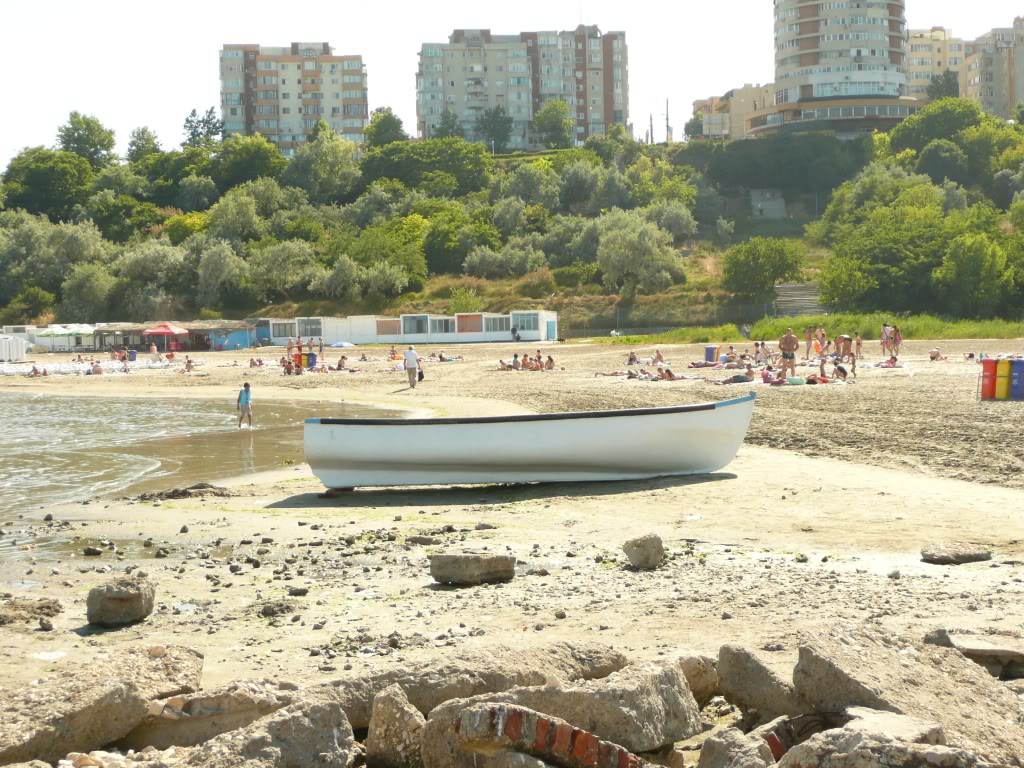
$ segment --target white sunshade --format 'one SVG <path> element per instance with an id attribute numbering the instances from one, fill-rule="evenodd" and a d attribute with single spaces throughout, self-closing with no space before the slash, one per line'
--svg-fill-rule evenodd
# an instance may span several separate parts
<path id="1" fill-rule="evenodd" d="M 86 324 L 73 324 L 66 326 L 51 326 L 34 334 L 37 337 L 59 337 L 82 336 L 93 336 L 96 332 L 96 328 Z"/>

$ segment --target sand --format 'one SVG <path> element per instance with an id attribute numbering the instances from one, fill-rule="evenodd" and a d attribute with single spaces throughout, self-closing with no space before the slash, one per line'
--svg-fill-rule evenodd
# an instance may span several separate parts
<path id="1" fill-rule="evenodd" d="M 100 500 L 49 511 L 72 528 L 48 529 L 39 515 L 0 521 L 0 542 L 15 540 L 26 548 L 0 562 L 0 591 L 23 597 L 55 597 L 65 605 L 49 633 L 24 623 L 0 627 L 0 681 L 17 686 L 61 665 L 84 659 L 97 647 L 137 642 L 180 642 L 206 652 L 206 684 L 255 675 L 319 681 L 348 666 L 356 670 L 452 652 L 469 645 L 598 637 L 638 657 L 652 658 L 678 647 L 714 653 L 722 643 L 781 644 L 780 663 L 791 659 L 798 634 L 844 621 L 868 620 L 915 635 L 936 628 L 1019 634 L 1024 630 L 1024 479 L 1020 476 L 1022 405 L 976 403 L 978 365 L 964 362 L 962 352 L 1013 350 L 1012 342 L 942 343 L 951 363 L 928 363 L 929 342 L 910 343 L 905 371 L 861 371 L 856 385 L 773 389 L 757 385 L 759 400 L 748 443 L 732 466 L 710 478 L 605 484 L 360 491 L 336 500 L 317 497 L 322 488 L 304 466 L 231 482 L 233 497 L 146 502 Z M 206 364 L 196 375 L 157 373 L 35 380 L 0 380 L 0 386 L 66 395 L 215 397 L 231 408 L 240 382 L 252 381 L 257 402 L 273 398 L 363 402 L 447 415 L 573 410 L 696 402 L 746 392 L 750 387 L 716 387 L 702 382 L 650 383 L 594 378 L 593 372 L 621 369 L 629 348 L 574 344 L 544 347 L 565 369 L 551 374 L 498 372 L 496 360 L 512 351 L 507 345 L 460 348 L 468 362 L 426 365 L 426 380 L 413 392 L 381 362 L 364 364 L 365 373 L 286 378 L 271 370 L 225 367 L 249 354 L 201 354 Z M 145 623 L 115 632 L 96 633 L 85 626 L 85 593 L 107 576 L 96 569 L 137 564 L 157 583 L 158 610 Z M 511 584 L 455 591 L 431 585 L 427 553 L 463 544 L 513 552 L 525 563 Z M 992 546 L 994 561 L 953 568 L 921 564 L 919 549 L 933 541 L 967 541 Z M 620 544 L 650 530 L 663 536 L 671 559 L 658 572 L 636 573 L 625 568 Z M 261 601 L 286 598 L 287 586 L 310 587 L 275 621 L 258 616 Z M 124 557 L 82 558 L 80 548 L 102 539 L 114 540 Z M 678 373 L 701 352 L 692 346 L 662 348 Z M 405 536 L 426 533 L 439 538 L 435 546 L 406 545 Z M 261 565 L 230 574 L 228 560 L 242 561 L 256 555 Z M 159 546 L 169 549 L 168 559 L 153 559 Z"/>

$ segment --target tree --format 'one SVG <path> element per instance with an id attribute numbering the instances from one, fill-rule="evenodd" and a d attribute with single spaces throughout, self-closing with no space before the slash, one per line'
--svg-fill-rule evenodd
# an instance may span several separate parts
<path id="1" fill-rule="evenodd" d="M 204 307 L 220 306 L 225 290 L 240 283 L 248 275 L 248 265 L 235 252 L 227 241 L 215 240 L 202 251 L 198 267 L 197 304 Z"/>
<path id="2" fill-rule="evenodd" d="M 381 303 L 386 299 L 398 296 L 405 290 L 409 283 L 408 276 L 400 266 L 383 262 L 379 262 L 360 270 L 360 277 L 366 297 L 370 302 Z"/>
<path id="3" fill-rule="evenodd" d="M 464 138 L 464 133 L 461 123 L 455 113 L 446 107 L 441 113 L 439 122 L 430 138 Z"/>
<path id="4" fill-rule="evenodd" d="M 77 155 L 87 160 L 92 168 L 96 170 L 116 160 L 114 131 L 104 127 L 97 118 L 72 111 L 67 123 L 58 129 L 58 146 L 63 150 Z"/>
<path id="5" fill-rule="evenodd" d="M 335 261 L 330 272 L 323 275 L 313 287 L 318 294 L 337 299 L 359 299 L 362 294 L 361 271 L 352 259 L 343 253 Z"/>
<path id="6" fill-rule="evenodd" d="M 673 282 L 673 274 L 682 275 L 677 255 L 671 244 L 671 238 L 667 233 L 637 214 L 616 210 L 602 217 L 599 223 L 601 233 L 597 254 L 597 261 L 603 273 L 605 285 L 630 299 L 637 293 L 652 293 L 667 289 Z"/>
<path id="7" fill-rule="evenodd" d="M 968 157 L 954 142 L 944 139 L 936 139 L 928 144 L 921 153 L 917 165 L 917 171 L 930 177 L 934 183 L 941 184 L 947 179 L 963 185 L 966 181 L 968 176 Z"/>
<path id="8" fill-rule="evenodd" d="M 567 211 L 579 213 L 588 208 L 603 178 L 604 172 L 603 168 L 584 161 L 575 161 L 564 168 L 561 175 L 560 200 L 562 208 Z"/>
<path id="9" fill-rule="evenodd" d="M 557 208 L 559 203 L 560 187 L 560 179 L 551 166 L 545 159 L 540 159 L 533 162 L 520 164 L 509 178 L 504 190 L 505 195 L 519 198 L 528 205 L 535 204 L 542 205 L 550 210 Z"/>
<path id="10" fill-rule="evenodd" d="M 679 201 L 662 201 L 648 208 L 644 212 L 648 219 L 673 236 L 673 241 L 677 246 L 695 235 L 699 225 L 688 207 Z"/>
<path id="11" fill-rule="evenodd" d="M 57 298 L 54 294 L 34 286 L 30 286 L 25 288 L 12 299 L 7 306 L 0 311 L 0 325 L 30 323 L 52 312 Z"/>
<path id="12" fill-rule="evenodd" d="M 249 240 L 258 240 L 264 233 L 267 226 L 257 213 L 255 199 L 249 195 L 235 191 L 224 197 L 209 210 L 208 231 L 211 236 L 238 243 Z"/>
<path id="13" fill-rule="evenodd" d="M 282 183 L 302 189 L 307 193 L 310 201 L 316 205 L 344 202 L 349 199 L 361 176 L 357 155 L 359 150 L 356 144 L 339 136 L 329 129 L 318 133 L 315 139 L 303 145 L 281 174 Z"/>
<path id="14" fill-rule="evenodd" d="M 7 206 L 11 208 L 22 208 L 31 213 L 44 214 L 54 221 L 69 219 L 75 206 L 84 202 L 91 190 L 93 178 L 92 168 L 85 158 L 70 152 L 37 147 L 24 150 L 12 159 L 3 177 L 7 198 Z"/>
<path id="15" fill-rule="evenodd" d="M 702 137 L 704 132 L 703 123 L 704 125 L 704 112 L 698 111 L 684 124 L 684 135 L 689 139 L 696 139 Z"/>
<path id="16" fill-rule="evenodd" d="M 402 121 L 389 106 L 374 111 L 367 126 L 364 131 L 366 146 L 371 148 L 376 147 L 382 147 L 395 142 L 406 141 L 410 138 L 404 129 Z"/>
<path id="17" fill-rule="evenodd" d="M 927 96 L 929 100 L 934 101 L 940 100 L 944 98 L 956 98 L 960 96 L 959 76 L 954 70 L 946 69 L 941 75 L 933 76 L 927 88 Z"/>
<path id="18" fill-rule="evenodd" d="M 107 320 L 109 315 L 110 299 L 116 281 L 105 266 L 97 263 L 77 264 L 71 271 L 61 286 L 63 300 L 59 308 L 59 318 L 66 322 L 99 322 Z"/>
<path id="19" fill-rule="evenodd" d="M 493 248 L 499 247 L 501 241 L 500 234 L 492 224 L 472 221 L 461 205 L 451 204 L 431 218 L 429 231 L 425 235 L 424 250 L 430 272 L 436 274 L 450 274 L 462 272 L 466 258 L 473 249 L 482 246 Z"/>
<path id="20" fill-rule="evenodd" d="M 482 298 L 478 296 L 477 291 L 473 288 L 463 286 L 459 286 L 452 289 L 449 297 L 448 312 L 449 315 L 455 315 L 463 313 L 471 313 L 480 312 L 484 307 L 484 302 Z"/>
<path id="21" fill-rule="evenodd" d="M 371 149 L 367 152 L 362 164 L 363 182 L 368 186 L 380 180 L 389 179 L 398 180 L 408 188 L 419 188 L 424 181 L 426 174 L 442 172 L 452 175 L 457 181 L 457 197 L 484 189 L 488 182 L 492 161 L 484 146 L 458 138 L 439 138 L 413 142 L 394 142 L 385 146 Z"/>
<path id="22" fill-rule="evenodd" d="M 230 136 L 221 143 L 213 161 L 212 176 L 222 193 L 245 182 L 265 177 L 276 179 L 282 172 L 288 163 L 276 145 L 270 142 L 263 135 L 246 136 L 238 134 Z"/>
<path id="23" fill-rule="evenodd" d="M 205 231 L 208 223 L 208 215 L 200 212 L 192 212 L 170 217 L 163 223 L 163 230 L 173 245 L 180 245 L 192 236 Z"/>
<path id="24" fill-rule="evenodd" d="M 135 173 L 129 165 L 121 164 L 111 164 L 101 169 L 94 178 L 93 184 L 94 190 L 110 190 L 116 194 L 129 196 L 140 199 L 147 197 L 150 186 L 148 179 Z"/>
<path id="25" fill-rule="evenodd" d="M 125 158 L 130 163 L 139 162 L 149 155 L 158 153 L 162 151 L 158 137 L 150 128 L 143 126 L 133 130 L 130 135 L 128 147 Z"/>
<path id="26" fill-rule="evenodd" d="M 1018 127 L 1024 126 L 1024 102 L 1016 106 L 1014 113 L 1015 122 L 1017 123 Z"/>
<path id="27" fill-rule="evenodd" d="M 735 222 L 728 220 L 723 217 L 719 217 L 716 221 L 715 225 L 714 240 L 718 245 L 724 247 L 730 244 L 734 235 L 735 229 Z"/>
<path id="28" fill-rule="evenodd" d="M 492 148 L 495 153 L 501 153 L 505 151 L 511 139 L 513 120 L 504 107 L 500 104 L 495 107 L 484 110 L 477 118 L 475 126 L 476 133 Z"/>
<path id="29" fill-rule="evenodd" d="M 953 139 L 965 129 L 982 124 L 983 113 L 980 105 L 970 100 L 957 98 L 946 98 L 931 103 L 896 126 L 889 134 L 891 147 L 895 154 L 909 148 L 919 153 L 934 139 Z"/>
<path id="30" fill-rule="evenodd" d="M 266 298 L 282 298 L 293 299 L 300 298 L 309 292 L 310 286 L 323 279 L 324 268 L 318 263 L 312 246 L 302 241 L 288 241 L 257 250 L 250 259 L 249 265 L 252 272 L 252 280 L 258 291 Z"/>
<path id="31" fill-rule="evenodd" d="M 477 277 L 496 279 L 522 276 L 547 265 L 543 252 L 535 248 L 531 242 L 524 238 L 514 238 L 499 250 L 488 246 L 481 246 L 472 250 L 465 260 L 464 268 L 467 274 Z"/>
<path id="32" fill-rule="evenodd" d="M 949 302 L 954 312 L 961 317 L 993 316 L 1012 285 L 1012 273 L 1008 270 L 1006 254 L 999 245 L 993 242 L 985 234 L 969 234 L 958 237 L 951 242 L 941 265 L 932 274 L 940 292 Z"/>
<path id="33" fill-rule="evenodd" d="M 573 118 L 570 106 L 563 99 L 548 99 L 536 113 L 533 120 L 533 129 L 540 138 L 542 143 L 549 149 L 559 149 L 568 148 L 573 145 L 576 122 Z"/>
<path id="34" fill-rule="evenodd" d="M 803 254 L 800 244 L 791 240 L 756 237 L 747 242 L 733 247 L 726 252 L 723 262 L 723 287 L 736 295 L 754 302 L 769 302 L 774 295 L 776 285 L 786 280 L 799 279 L 802 270 Z"/>
<path id="35" fill-rule="evenodd" d="M 217 117 L 214 107 L 210 107 L 201 117 L 194 108 L 186 118 L 183 127 L 185 138 L 182 146 L 197 147 L 205 147 L 222 139 L 224 128 L 223 121 Z"/>
<path id="36" fill-rule="evenodd" d="M 217 201 L 220 195 L 215 182 L 209 177 L 192 174 L 182 179 L 178 184 L 178 192 L 175 200 L 177 207 L 186 212 L 199 211 L 204 211 Z"/>

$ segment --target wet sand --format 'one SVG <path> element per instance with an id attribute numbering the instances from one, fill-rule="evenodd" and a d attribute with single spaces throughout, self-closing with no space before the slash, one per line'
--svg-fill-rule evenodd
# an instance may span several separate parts
<path id="1" fill-rule="evenodd" d="M 143 641 L 193 644 L 207 653 L 205 684 L 242 677 L 277 676 L 299 681 L 324 679 L 349 665 L 356 670 L 496 642 L 597 637 L 641 658 L 682 647 L 713 653 L 722 642 L 781 643 L 788 661 L 799 633 L 850 620 L 868 620 L 914 635 L 937 627 L 1018 634 L 1024 632 L 1024 480 L 1019 476 L 1021 405 L 974 403 L 978 366 L 963 362 L 962 352 L 1013 350 L 1012 342 L 941 344 L 953 362 L 928 364 L 929 343 L 911 343 L 907 371 L 864 371 L 854 386 L 761 388 L 750 439 L 735 463 L 711 478 L 602 484 L 361 491 L 339 499 L 320 499 L 321 488 L 303 465 L 231 483 L 234 497 L 153 502 L 97 502 L 51 510 L 57 522 L 48 526 L 36 515 L 0 521 L 0 591 L 27 597 L 57 597 L 65 606 L 49 633 L 24 623 L 0 627 L 0 677 L 15 685 L 32 679 L 54 664 L 85 658 L 95 647 Z M 203 375 L 146 374 L 121 377 L 2 381 L 0 386 L 89 393 L 116 390 L 119 396 L 162 394 L 233 399 L 242 379 L 252 380 L 257 398 L 330 399 L 461 414 L 588 409 L 694 402 L 747 391 L 695 382 L 660 384 L 593 378 L 594 371 L 620 369 L 629 348 L 581 345 L 545 347 L 567 370 L 549 374 L 499 372 L 495 361 L 513 351 L 506 345 L 460 349 L 468 363 L 426 365 L 426 381 L 414 391 L 376 362 L 364 373 L 284 378 L 273 372 L 217 367 L 233 360 L 228 354 L 207 355 Z M 156 582 L 158 609 L 143 625 L 97 634 L 84 625 L 85 595 L 104 573 L 137 563 Z M 511 584 L 455 591 L 431 585 L 426 554 L 455 545 L 513 551 L 523 563 Z M 953 568 L 921 564 L 919 548 L 934 541 L 967 541 L 992 546 L 994 561 Z M 625 568 L 621 542 L 652 530 L 663 536 L 672 559 L 656 573 L 636 573 Z M 82 558 L 81 546 L 106 539 L 115 543 L 124 557 Z M 275 620 L 259 616 L 261 600 L 290 599 L 291 608 Z M 661 349 L 671 361 L 697 359 L 698 347 Z M 423 547 L 404 542 L 412 533 L 436 536 L 439 544 Z M 147 536 L 169 552 L 163 560 L 141 545 Z M 231 575 L 228 560 L 243 563 L 247 556 L 261 561 Z M 287 598 L 287 586 L 309 586 L 307 597 Z"/>

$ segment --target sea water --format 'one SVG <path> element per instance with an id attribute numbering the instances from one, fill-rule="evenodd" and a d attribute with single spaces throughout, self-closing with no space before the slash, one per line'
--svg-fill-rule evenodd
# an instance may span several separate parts
<path id="1" fill-rule="evenodd" d="M 181 486 L 274 469 L 303 462 L 302 422 L 311 417 L 392 417 L 400 414 L 340 403 L 265 401 L 254 402 L 254 430 L 238 429 L 238 414 L 233 401 L 167 398 L 93 398 L 0 392 L 0 514 L 10 517 L 16 513 L 113 494 L 130 494 Z"/>

